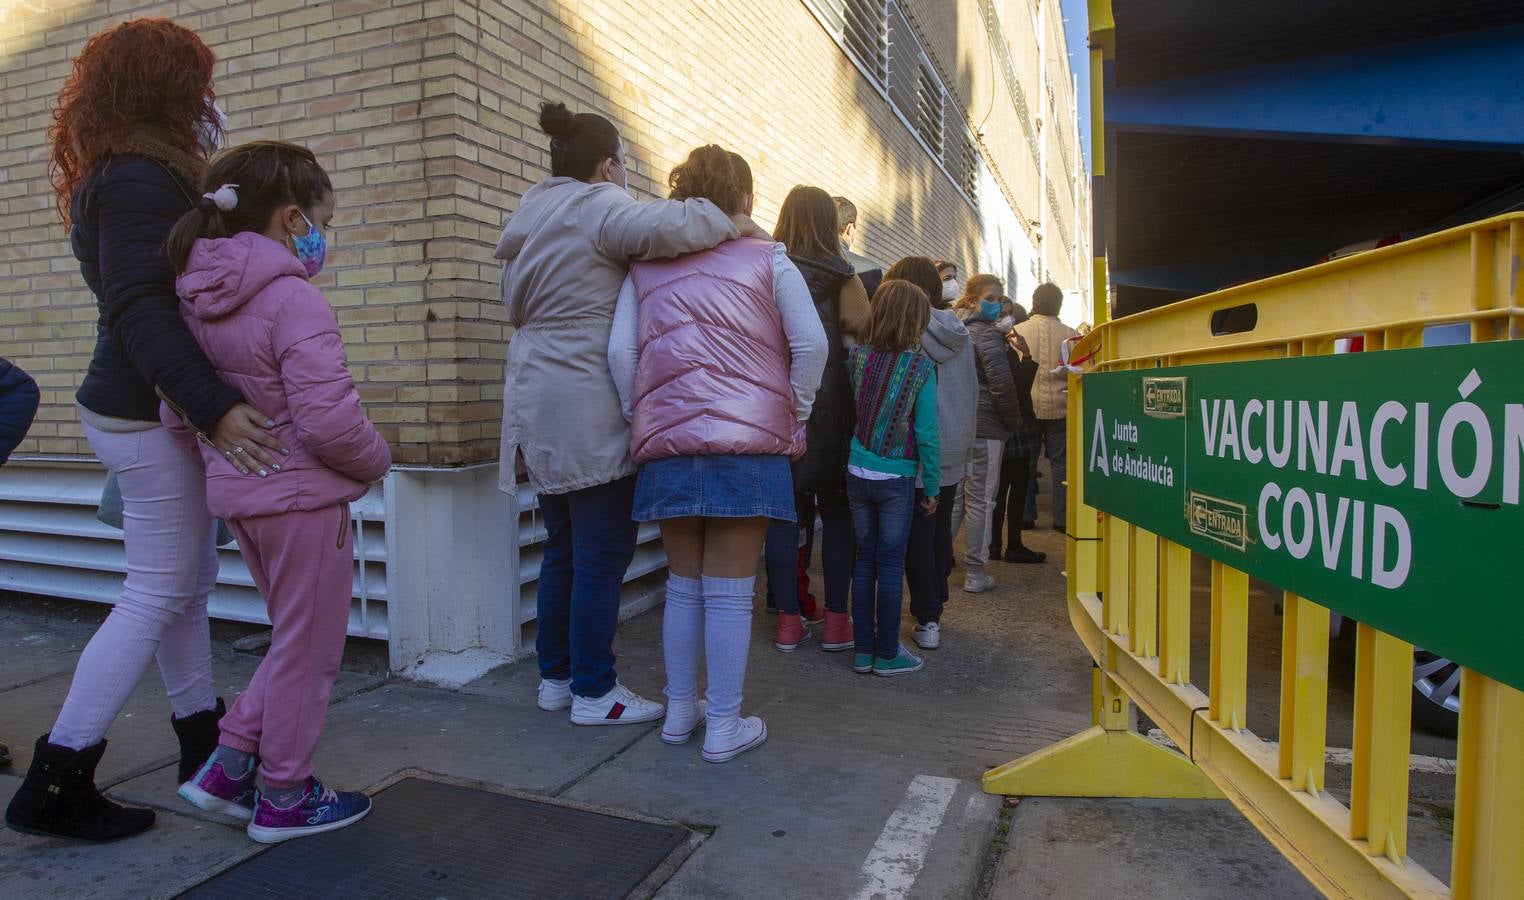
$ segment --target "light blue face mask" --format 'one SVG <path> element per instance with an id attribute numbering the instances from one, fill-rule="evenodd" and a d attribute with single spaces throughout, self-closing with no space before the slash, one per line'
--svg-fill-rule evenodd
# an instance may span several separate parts
<path id="1" fill-rule="evenodd" d="M 992 322 L 997 320 L 1000 316 L 1002 308 L 1002 303 L 998 300 L 982 300 L 980 303 L 980 316 Z"/>
<path id="2" fill-rule="evenodd" d="M 326 258 L 327 243 L 324 235 L 302 212 L 302 217 L 309 227 L 308 234 L 292 237 L 295 254 L 303 266 L 309 279 L 316 276 L 322 269 Z"/>

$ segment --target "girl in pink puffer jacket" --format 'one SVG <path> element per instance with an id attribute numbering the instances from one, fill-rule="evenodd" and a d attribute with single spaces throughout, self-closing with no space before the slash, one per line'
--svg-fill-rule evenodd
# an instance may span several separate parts
<path id="1" fill-rule="evenodd" d="M 327 255 L 324 234 L 335 204 L 331 182 L 310 151 L 296 145 L 265 141 L 235 147 L 216 157 L 204 179 L 204 197 L 177 224 L 167 244 L 183 318 L 221 377 L 272 418 L 269 426 L 285 447 L 285 459 L 270 472 L 236 450 L 221 454 L 199 433 L 196 440 L 166 404 L 161 419 L 201 455 L 207 478 L 207 504 L 212 514 L 227 519 L 267 607 L 273 628 L 271 646 L 245 691 L 223 717 L 218 750 L 178 793 L 201 809 L 247 820 L 249 837 L 266 844 L 344 827 L 366 816 L 372 803 L 364 794 L 327 790 L 313 775 L 313 758 L 342 654 L 352 594 L 353 549 L 348 506 L 390 469 L 390 449 L 365 415 L 347 365 L 337 321 L 323 294 L 310 284 Z"/>

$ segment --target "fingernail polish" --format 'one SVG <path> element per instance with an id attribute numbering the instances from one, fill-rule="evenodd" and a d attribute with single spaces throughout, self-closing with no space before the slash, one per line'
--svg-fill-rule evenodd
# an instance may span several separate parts
<path id="1" fill-rule="evenodd" d="M 266 477 L 268 474 L 268 470 L 261 468 L 259 471 L 259 475 L 262 477 Z"/>
<path id="2" fill-rule="evenodd" d="M 289 448 L 283 447 L 282 446 L 281 451 L 283 455 L 287 455 L 289 456 L 291 452 Z"/>
<path id="3" fill-rule="evenodd" d="M 275 422 L 271 419 L 267 419 L 265 422 L 265 428 L 272 428 L 275 426 Z"/>
<path id="4" fill-rule="evenodd" d="M 281 468 L 279 464 L 275 464 L 272 466 L 272 470 L 277 472 L 281 470 Z"/>

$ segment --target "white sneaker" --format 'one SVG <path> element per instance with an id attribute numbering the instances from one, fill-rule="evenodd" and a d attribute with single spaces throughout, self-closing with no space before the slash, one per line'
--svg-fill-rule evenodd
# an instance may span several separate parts
<path id="1" fill-rule="evenodd" d="M 540 709 L 546 711 L 557 711 L 564 710 L 572 705 L 571 683 L 570 679 L 562 680 L 555 680 L 542 678 L 539 683 L 537 704 Z"/>
<path id="2" fill-rule="evenodd" d="M 702 699 L 687 705 L 687 714 L 680 713 L 676 704 L 669 704 L 660 739 L 668 745 L 685 745 L 697 729 L 704 726 L 706 720 L 707 702 Z"/>
<path id="3" fill-rule="evenodd" d="M 938 649 L 940 641 L 940 626 L 938 622 L 930 622 L 923 624 L 919 624 L 913 629 L 912 636 L 914 641 L 921 649 L 928 650 Z"/>
<path id="4" fill-rule="evenodd" d="M 969 573 L 965 579 L 963 591 L 969 593 L 982 593 L 996 589 L 996 580 L 984 573 Z"/>
<path id="5" fill-rule="evenodd" d="M 649 722 L 661 718 L 664 713 L 664 705 L 640 697 L 616 681 L 616 686 L 601 698 L 587 698 L 574 695 L 572 699 L 570 719 L 573 724 L 584 725 L 617 725 Z"/>
<path id="6" fill-rule="evenodd" d="M 745 752 L 763 744 L 767 737 L 767 729 L 761 717 L 752 716 L 709 721 L 702 753 L 705 762 L 720 763 L 730 761 Z"/>

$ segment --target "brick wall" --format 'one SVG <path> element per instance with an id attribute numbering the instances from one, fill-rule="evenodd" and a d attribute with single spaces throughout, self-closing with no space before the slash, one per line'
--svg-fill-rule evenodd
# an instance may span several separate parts
<path id="1" fill-rule="evenodd" d="M 975 210 L 799 0 L 425 0 L 78 2 L 0 3 L 0 350 L 32 372 L 44 389 L 44 406 L 22 453 L 87 454 L 71 401 L 93 345 L 96 313 L 51 206 L 44 139 L 50 104 L 86 36 L 131 16 L 168 15 L 200 33 L 219 55 L 215 87 L 229 118 L 230 141 L 274 137 L 305 143 L 318 152 L 340 192 L 329 265 L 319 282 L 337 311 L 363 398 L 403 463 L 448 465 L 494 458 L 508 330 L 496 287 L 501 268 L 490 256 L 503 220 L 525 189 L 546 175 L 547 157 L 534 121 L 542 98 L 602 110 L 625 134 L 636 192 L 658 194 L 671 167 L 698 143 L 718 142 L 743 154 L 755 168 L 758 218 L 768 225 L 792 184 L 813 182 L 857 201 L 866 252 L 887 261 L 912 252 L 974 260 L 980 228 Z M 1038 179 L 1004 83 L 992 67 L 978 0 L 909 0 L 904 6 L 953 95 L 974 126 L 984 114 L 984 152 L 1007 185 L 1018 213 L 1037 219 Z M 1017 33 L 1033 30 L 1025 2 L 1000 6 L 1019 12 Z"/>

